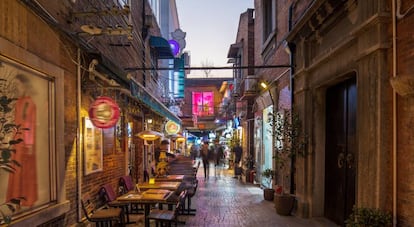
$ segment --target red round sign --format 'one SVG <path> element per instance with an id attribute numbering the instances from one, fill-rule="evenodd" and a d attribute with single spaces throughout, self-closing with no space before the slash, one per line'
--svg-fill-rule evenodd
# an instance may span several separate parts
<path id="1" fill-rule="evenodd" d="M 99 97 L 94 101 L 90 107 L 89 112 L 89 116 L 94 126 L 100 128 L 109 128 L 114 126 L 117 122 L 119 118 L 120 114 L 119 106 L 117 104 L 114 100 L 108 97 L 100 96 L 102 97 Z"/>

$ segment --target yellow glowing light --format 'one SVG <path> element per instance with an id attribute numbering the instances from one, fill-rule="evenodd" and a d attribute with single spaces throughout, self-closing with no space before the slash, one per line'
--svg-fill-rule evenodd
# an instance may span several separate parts
<path id="1" fill-rule="evenodd" d="M 135 135 L 144 140 L 152 141 L 156 140 L 161 137 L 162 137 L 162 134 L 158 132 L 154 131 L 147 130 L 143 131 Z"/>
<path id="2" fill-rule="evenodd" d="M 268 85 L 264 82 L 261 82 L 260 85 L 262 88 L 267 89 Z"/>

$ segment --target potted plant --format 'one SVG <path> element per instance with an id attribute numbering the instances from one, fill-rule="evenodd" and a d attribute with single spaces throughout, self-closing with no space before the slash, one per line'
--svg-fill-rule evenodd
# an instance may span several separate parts
<path id="1" fill-rule="evenodd" d="M 275 173 L 274 170 L 273 170 L 269 168 L 269 169 L 264 170 L 262 173 L 262 178 L 263 176 L 266 180 L 266 182 L 269 187 L 264 188 L 264 199 L 268 201 L 273 201 L 274 199 L 274 194 L 275 190 L 270 186 L 272 185 L 271 183 Z"/>
<path id="2" fill-rule="evenodd" d="M 291 165 L 293 159 L 298 156 L 306 156 L 306 137 L 302 130 L 302 123 L 298 114 L 292 110 L 283 110 L 274 114 L 271 122 L 272 124 L 272 132 L 275 151 L 273 158 L 274 158 L 277 170 L 276 173 L 276 181 L 277 185 L 276 188 L 275 207 L 278 214 L 285 215 L 290 215 L 294 205 L 295 197 L 291 194 L 290 183 L 292 170 Z"/>

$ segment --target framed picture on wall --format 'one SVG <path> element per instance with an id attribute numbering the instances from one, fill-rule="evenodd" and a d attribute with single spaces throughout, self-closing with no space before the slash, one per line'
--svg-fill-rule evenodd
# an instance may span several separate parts
<path id="1" fill-rule="evenodd" d="M 56 165 L 56 151 L 54 146 L 57 130 L 49 130 L 56 128 L 56 104 L 56 82 L 55 77 L 41 72 L 6 57 L 0 53 L 0 131 L 1 156 L 0 169 L 0 201 L 9 201 L 15 199 L 20 201 L 21 208 L 19 212 L 27 212 L 52 202 L 56 199 L 53 189 L 57 186 L 50 180 L 56 178 L 56 169 L 48 167 Z M 26 199 L 18 199 L 22 197 Z"/>
<path id="2" fill-rule="evenodd" d="M 84 126 L 83 137 L 84 141 L 83 145 L 84 161 L 84 175 L 88 175 L 92 173 L 98 172 L 103 170 L 103 134 L 102 129 L 96 128 L 88 117 L 84 117 Z"/>

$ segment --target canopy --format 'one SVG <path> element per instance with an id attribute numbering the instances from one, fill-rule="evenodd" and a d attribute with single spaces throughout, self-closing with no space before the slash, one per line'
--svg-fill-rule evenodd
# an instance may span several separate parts
<path id="1" fill-rule="evenodd" d="M 156 36 L 151 36 L 149 42 L 150 40 L 150 46 L 156 49 L 158 54 L 157 57 L 160 59 L 174 59 L 174 55 L 173 55 L 171 47 L 168 41 L 162 37 Z"/>

